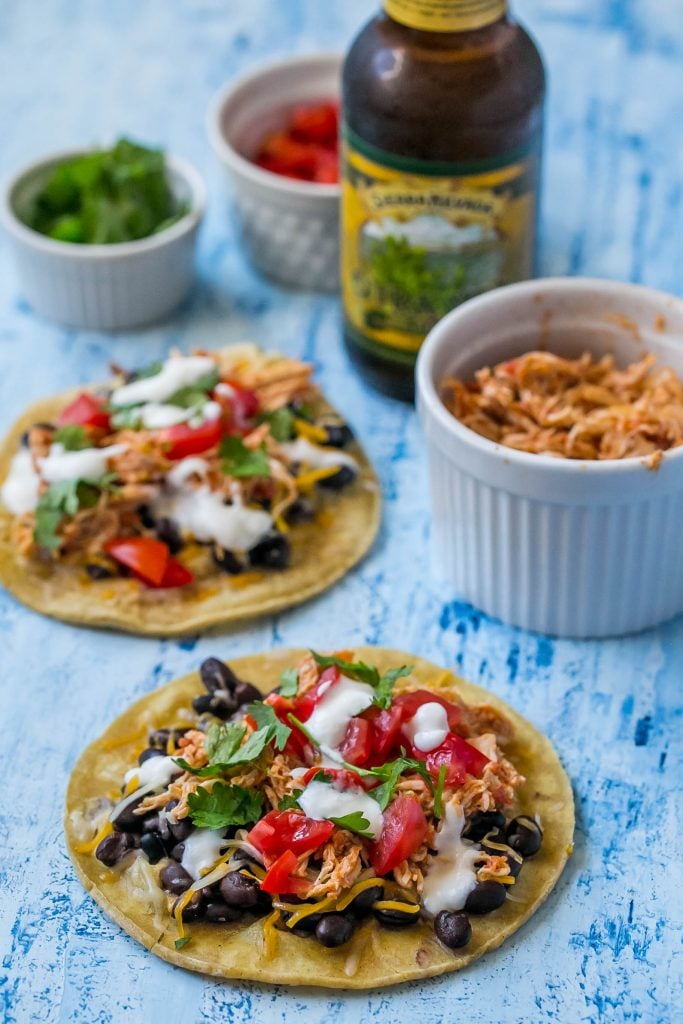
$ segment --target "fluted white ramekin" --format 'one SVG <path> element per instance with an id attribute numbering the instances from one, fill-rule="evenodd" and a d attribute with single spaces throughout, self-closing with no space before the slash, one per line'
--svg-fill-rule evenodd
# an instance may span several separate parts
<path id="1" fill-rule="evenodd" d="M 471 300 L 447 315 L 429 334 L 419 354 L 416 373 L 419 412 L 427 442 L 433 518 L 433 545 L 437 570 L 456 595 L 505 622 L 535 631 L 569 637 L 602 637 L 642 630 L 683 612 L 683 447 L 667 452 L 655 471 L 638 458 L 598 461 L 560 459 L 522 452 L 494 443 L 465 427 L 445 408 L 439 396 L 439 385 L 447 374 L 470 379 L 476 370 L 540 347 L 573 357 L 587 350 L 598 356 L 611 351 L 622 367 L 649 352 L 683 376 L 683 301 L 639 286 L 589 279 L 547 279 L 512 285 Z"/>
<path id="2" fill-rule="evenodd" d="M 339 219 L 340 185 L 301 181 L 272 173 L 255 165 L 251 159 L 267 135 L 283 128 L 292 109 L 301 103 L 313 103 L 336 98 L 340 95 L 341 57 L 337 54 L 319 54 L 312 56 L 299 56 L 267 65 L 229 84 L 219 91 L 208 110 L 207 127 L 212 147 L 227 171 L 231 181 L 234 204 L 245 248 L 255 266 L 268 276 L 289 286 L 320 291 L 336 291 L 339 287 Z"/>
<path id="3" fill-rule="evenodd" d="M 185 298 L 193 282 L 196 238 L 206 202 L 206 191 L 202 178 L 190 164 L 176 157 L 166 156 L 167 171 L 171 188 L 178 201 L 189 203 L 189 212 L 168 228 L 147 238 L 115 244 L 74 244 L 51 239 L 24 225 L 16 213 L 24 196 L 37 190 L 55 165 L 85 152 L 78 150 L 54 154 L 25 168 L 6 184 L 0 207 L 0 217 L 10 239 L 23 295 L 37 313 L 66 326 L 99 330 L 121 330 L 143 326 L 163 318 Z"/>

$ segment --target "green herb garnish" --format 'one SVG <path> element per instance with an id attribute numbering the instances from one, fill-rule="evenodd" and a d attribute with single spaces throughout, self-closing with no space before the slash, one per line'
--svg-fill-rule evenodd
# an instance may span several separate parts
<path id="1" fill-rule="evenodd" d="M 287 697 L 295 696 L 298 690 L 298 670 L 294 668 L 290 668 L 283 671 L 280 677 L 280 682 L 279 691 L 282 696 Z"/>
<path id="2" fill-rule="evenodd" d="M 320 744 L 299 719 L 291 713 L 286 718 L 305 736 L 314 747 L 318 748 Z"/>
<path id="3" fill-rule="evenodd" d="M 246 728 L 236 723 L 214 724 L 209 727 L 205 743 L 209 764 L 201 768 L 194 768 L 181 758 L 175 759 L 175 763 L 184 770 L 201 778 L 209 778 L 221 776 L 237 767 L 256 760 L 270 743 L 274 742 L 277 750 L 283 749 L 291 732 L 289 727 L 281 723 L 270 706 L 261 702 L 255 702 L 247 707 L 248 712 L 255 720 L 259 728 L 250 734 L 243 743 Z"/>
<path id="4" fill-rule="evenodd" d="M 255 450 L 248 449 L 240 437 L 231 435 L 222 439 L 219 449 L 219 454 L 223 461 L 222 468 L 225 473 L 236 478 L 242 478 L 255 476 L 270 477 L 271 473 L 265 443 Z"/>
<path id="5" fill-rule="evenodd" d="M 374 838 L 373 832 L 369 831 L 370 827 L 370 823 L 359 810 L 341 817 L 327 819 L 335 824 L 350 831 L 354 832 L 366 838 Z"/>
<path id="6" fill-rule="evenodd" d="M 165 403 L 188 409 L 197 406 L 202 406 L 208 399 L 208 395 L 216 386 L 220 378 L 218 367 L 201 377 L 190 385 L 181 388 L 164 401 Z"/>
<path id="7" fill-rule="evenodd" d="M 263 796 L 258 791 L 236 785 L 230 786 L 216 782 L 210 790 L 199 788 L 188 796 L 189 816 L 197 827 L 216 830 L 227 826 L 252 824 L 261 818 L 263 805 Z"/>
<path id="8" fill-rule="evenodd" d="M 191 940 L 191 936 L 184 936 L 183 938 L 179 938 L 175 940 L 175 949 L 179 950 L 185 947 Z"/>
<path id="9" fill-rule="evenodd" d="M 381 783 L 367 793 L 377 801 L 383 811 L 386 808 L 396 788 L 399 778 L 404 772 L 409 771 L 419 774 L 426 782 L 431 792 L 436 792 L 430 775 L 424 763 L 416 759 L 406 757 L 402 748 L 402 756 L 392 761 L 371 769 L 364 769 L 344 762 L 345 767 L 364 777 L 375 777 Z"/>
<path id="10" fill-rule="evenodd" d="M 177 202 L 168 181 L 164 154 L 160 150 L 150 149 L 122 138 L 111 149 L 94 151 L 59 163 L 50 174 L 40 190 L 19 211 L 22 221 L 34 230 L 58 241 L 87 244 L 108 244 L 125 242 L 147 237 L 170 226 L 187 212 L 189 204 Z"/>
<path id="11" fill-rule="evenodd" d="M 444 763 L 439 770 L 436 786 L 434 789 L 434 813 L 437 818 L 441 818 L 443 815 L 443 793 L 447 771 L 447 767 Z"/>
<path id="12" fill-rule="evenodd" d="M 39 500 L 35 514 L 34 539 L 40 547 L 48 550 L 58 548 L 62 541 L 56 530 L 66 516 L 73 517 L 81 509 L 96 506 L 102 491 L 116 491 L 115 483 L 116 474 L 108 473 L 97 479 L 87 480 L 64 481 L 51 484 Z"/>
<path id="13" fill-rule="evenodd" d="M 294 422 L 295 416 L 291 409 L 285 406 L 273 411 L 261 413 L 258 418 L 259 422 L 268 422 L 270 432 L 274 439 L 279 442 L 286 442 L 294 438 L 296 434 L 295 426 Z"/>
<path id="14" fill-rule="evenodd" d="M 393 688 L 397 679 L 409 675 L 412 670 L 412 666 L 404 666 L 388 669 L 381 677 L 376 667 L 368 665 L 362 661 L 356 662 L 349 662 L 333 656 L 322 656 L 311 650 L 311 652 L 319 668 L 337 667 L 346 675 L 371 686 L 375 692 L 373 703 L 381 708 L 386 709 L 390 706 Z"/>
<path id="15" fill-rule="evenodd" d="M 53 435 L 53 442 L 62 444 L 63 448 L 67 451 L 77 451 L 86 449 L 92 446 L 91 440 L 84 426 L 76 424 L 67 424 L 58 428 Z"/>
<path id="16" fill-rule="evenodd" d="M 278 802 L 278 811 L 299 810 L 300 806 L 298 802 L 298 797 L 302 794 L 303 790 L 299 788 L 298 790 L 294 790 L 292 794 L 286 795 Z"/>

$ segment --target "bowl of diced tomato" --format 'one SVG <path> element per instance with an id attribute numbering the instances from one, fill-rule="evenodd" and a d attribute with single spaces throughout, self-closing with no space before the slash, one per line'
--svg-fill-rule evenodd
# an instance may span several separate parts
<path id="1" fill-rule="evenodd" d="M 335 53 L 296 57 L 267 65 L 225 86 L 214 98 L 208 115 L 208 130 L 214 150 L 229 175 L 237 220 L 247 253 L 256 267 L 268 276 L 287 285 L 306 289 L 332 291 L 339 289 L 338 255 L 339 183 L 338 131 L 341 57 Z"/>

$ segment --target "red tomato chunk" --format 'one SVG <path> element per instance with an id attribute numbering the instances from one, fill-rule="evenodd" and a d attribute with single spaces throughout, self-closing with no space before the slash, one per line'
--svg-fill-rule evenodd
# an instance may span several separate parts
<path id="1" fill-rule="evenodd" d="M 384 814 L 384 824 L 378 840 L 370 845 L 369 850 L 371 864 L 378 875 L 385 875 L 418 850 L 426 837 L 429 826 L 423 810 L 417 799 L 409 794 L 400 794 L 389 806 Z"/>
<path id="2" fill-rule="evenodd" d="M 270 812 L 254 826 L 246 838 L 269 860 L 277 858 L 286 851 L 290 851 L 297 856 L 313 852 L 327 840 L 334 830 L 334 823 L 327 821 L 319 821 L 309 818 L 305 814 L 295 811 L 275 811 Z"/>
<path id="3" fill-rule="evenodd" d="M 174 461 L 204 452 L 218 444 L 223 436 L 223 427 L 220 417 L 202 424 L 197 427 L 193 427 L 188 424 L 179 424 L 159 430 L 158 436 L 165 446 L 164 453 L 169 460 Z"/>
<path id="4" fill-rule="evenodd" d="M 442 766 L 446 767 L 445 783 L 449 786 L 456 786 L 464 784 L 467 774 L 480 777 L 488 761 L 485 755 L 459 736 L 454 734 L 449 734 L 441 745 L 428 753 L 425 759 L 426 766 L 433 778 L 436 779 Z"/>
<path id="5" fill-rule="evenodd" d="M 59 425 L 73 424 L 86 427 L 100 428 L 108 430 L 110 426 L 110 419 L 109 415 L 101 403 L 93 396 L 87 393 L 82 393 L 60 413 L 58 420 Z"/>
<path id="6" fill-rule="evenodd" d="M 255 157 L 255 164 L 273 173 L 306 181 L 333 184 L 339 181 L 338 129 L 339 115 L 337 102 L 326 101 L 318 104 L 296 108 L 282 131 L 269 135 L 263 142 Z"/>
<path id="7" fill-rule="evenodd" d="M 293 873 L 297 866 L 297 856 L 290 850 L 286 850 L 275 861 L 267 872 L 261 884 L 262 890 L 273 895 L 284 894 L 294 894 L 301 897 L 305 897 L 311 887 L 311 883 L 306 879 L 294 876 Z"/>

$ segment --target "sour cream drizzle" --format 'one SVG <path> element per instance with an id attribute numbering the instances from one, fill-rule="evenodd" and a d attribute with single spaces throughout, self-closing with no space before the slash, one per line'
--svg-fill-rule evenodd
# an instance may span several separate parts
<path id="1" fill-rule="evenodd" d="M 374 697 L 374 691 L 369 685 L 353 680 L 343 675 L 330 687 L 316 706 L 306 723 L 306 728 L 322 747 L 335 749 L 341 743 L 350 720 L 371 705 Z"/>
<path id="2" fill-rule="evenodd" d="M 439 746 L 445 739 L 449 731 L 447 714 L 443 706 L 436 702 L 427 702 L 419 707 L 412 718 L 404 725 L 404 731 L 415 747 L 423 752 L 428 752 Z"/>
<path id="3" fill-rule="evenodd" d="M 208 485 L 193 487 L 187 483 L 192 475 L 205 476 L 208 466 L 204 459 L 191 457 L 178 463 L 168 475 L 166 490 L 154 504 L 155 511 L 174 520 L 182 530 L 188 530 L 200 541 L 216 543 L 228 550 L 246 551 L 256 545 L 272 530 L 273 518 L 264 510 L 243 507 L 236 494 L 231 505 L 225 505 L 223 495 L 212 491 Z"/>
<path id="4" fill-rule="evenodd" d="M 196 881 L 200 876 L 202 871 L 213 866 L 220 856 L 222 849 L 226 842 L 223 830 L 195 829 L 184 841 L 184 848 L 181 865 L 186 872 Z"/>
<path id="5" fill-rule="evenodd" d="M 62 443 L 53 443 L 47 457 L 37 459 L 41 477 L 48 483 L 64 482 L 78 480 L 91 480 L 99 478 L 106 473 L 109 459 L 126 451 L 127 445 L 117 444 L 101 448 L 89 448 L 78 451 L 66 451 Z"/>
<path id="6" fill-rule="evenodd" d="M 290 460 L 294 462 L 305 463 L 316 469 L 338 466 L 347 466 L 353 469 L 357 468 L 357 461 L 347 453 L 338 450 L 321 447 L 314 444 L 302 437 L 300 437 L 293 441 L 282 443 L 280 446 Z"/>
<path id="7" fill-rule="evenodd" d="M 35 509 L 38 502 L 40 479 L 34 468 L 30 451 L 26 448 L 22 448 L 16 453 L 11 462 L 8 475 L 0 491 L 0 495 L 5 506 L 13 515 L 21 515 Z"/>
<path id="8" fill-rule="evenodd" d="M 135 777 L 138 781 L 138 788 L 149 785 L 161 789 L 166 787 L 170 782 L 173 776 L 179 774 L 181 770 L 172 757 L 168 756 L 149 757 L 142 765 L 133 767 L 125 773 L 124 780 L 127 785 Z"/>
<path id="9" fill-rule="evenodd" d="M 120 387 L 113 392 L 110 400 L 112 405 L 117 406 L 131 405 L 146 402 L 164 402 L 181 388 L 191 385 L 216 368 L 217 364 L 212 358 L 203 356 L 174 356 L 165 361 L 159 373 L 152 376 L 133 381 Z"/>
<path id="10" fill-rule="evenodd" d="M 299 804 L 306 815 L 315 820 L 326 820 L 341 818 L 359 811 L 368 823 L 368 833 L 374 839 L 378 838 L 383 826 L 383 817 L 379 804 L 361 789 L 356 787 L 339 790 L 334 783 L 330 784 L 317 781 L 312 781 L 298 798 Z"/>
<path id="11" fill-rule="evenodd" d="M 473 844 L 461 838 L 465 820 L 461 807 L 454 800 L 445 806 L 445 814 L 434 841 L 434 846 L 439 855 L 432 860 L 425 876 L 423 894 L 423 904 L 426 911 L 433 916 L 443 910 L 457 911 L 463 908 L 468 897 L 477 884 L 475 862 L 481 855 L 481 851 Z"/>

